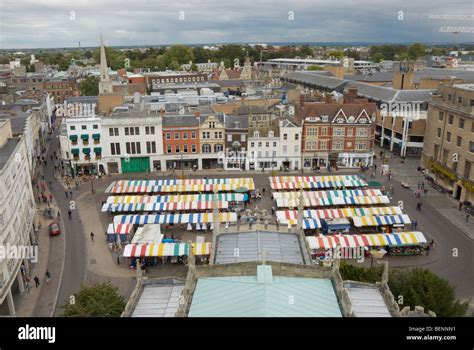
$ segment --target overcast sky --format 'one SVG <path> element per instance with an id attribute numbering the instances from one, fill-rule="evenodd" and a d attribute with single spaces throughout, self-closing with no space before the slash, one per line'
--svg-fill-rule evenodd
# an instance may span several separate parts
<path id="1" fill-rule="evenodd" d="M 175 0 L 171 1 L 155 0 L 0 0 L 0 48 L 75 47 L 80 40 L 82 46 L 98 46 L 99 34 L 103 34 L 106 45 L 181 44 L 235 42 L 345 42 L 349 41 L 366 42 L 473 42 L 473 34 L 452 34 L 439 32 L 440 26 L 474 26 L 473 21 L 445 20 L 428 19 L 430 14 L 456 15 L 474 14 L 474 0 L 401 0 L 397 1 L 379 0 L 286 0 Z M 403 11 L 403 20 L 398 20 L 399 11 Z M 180 11 L 184 11 L 184 19 L 180 20 Z M 291 10 L 294 18 L 290 20 Z"/>

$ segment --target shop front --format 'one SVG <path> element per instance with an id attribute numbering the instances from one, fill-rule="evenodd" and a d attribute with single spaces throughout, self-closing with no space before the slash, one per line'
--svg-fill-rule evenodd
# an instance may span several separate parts
<path id="1" fill-rule="evenodd" d="M 374 155 L 372 151 L 371 153 L 339 153 L 337 163 L 339 167 L 355 168 L 359 168 L 362 166 L 366 167 L 373 165 L 373 157 Z"/>
<path id="2" fill-rule="evenodd" d="M 306 154 L 304 157 L 303 162 L 303 167 L 306 169 L 311 169 L 315 170 L 319 168 L 324 168 L 327 166 L 328 162 L 328 154 L 320 153 L 314 153 L 310 154 Z"/>

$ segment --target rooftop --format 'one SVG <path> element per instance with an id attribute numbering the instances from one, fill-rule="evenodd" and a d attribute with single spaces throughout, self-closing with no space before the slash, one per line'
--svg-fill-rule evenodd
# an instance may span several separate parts
<path id="1" fill-rule="evenodd" d="M 345 286 L 352 304 L 352 311 L 356 317 L 392 317 L 380 291 L 378 288 L 350 283 L 345 285 Z"/>
<path id="2" fill-rule="evenodd" d="M 230 233 L 218 236 L 215 264 L 235 263 L 249 261 L 258 261 L 262 260 L 264 255 L 266 260 L 299 264 L 304 263 L 298 237 L 294 234 L 274 232 L 264 232 L 259 231 L 255 232 Z"/>
<path id="3" fill-rule="evenodd" d="M 161 283 L 144 285 L 142 292 L 131 316 L 132 317 L 174 317 L 179 305 L 179 298 L 183 289 L 184 285 L 182 282 L 176 281 L 162 281 Z"/>
<path id="4" fill-rule="evenodd" d="M 22 138 L 16 137 L 8 139 L 8 140 L 4 146 L 0 148 L 0 170 L 4 170 L 3 169 L 8 162 L 9 160 L 12 156 L 15 150 L 21 139 Z"/>
<path id="5" fill-rule="evenodd" d="M 326 278 L 308 278 L 273 276 L 271 265 L 258 265 L 256 275 L 252 276 L 208 277 L 198 279 L 189 312 L 187 317 L 342 317 L 338 302 L 331 280 Z"/>

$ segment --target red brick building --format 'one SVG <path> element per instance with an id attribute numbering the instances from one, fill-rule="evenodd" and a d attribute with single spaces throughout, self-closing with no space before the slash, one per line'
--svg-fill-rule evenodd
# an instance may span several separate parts
<path id="1" fill-rule="evenodd" d="M 311 102 L 305 102 L 300 112 L 303 124 L 302 150 L 302 159 L 304 168 L 330 167 L 358 167 L 362 165 L 369 166 L 373 164 L 375 127 L 375 118 L 378 111 L 375 103 L 370 103 L 364 99 L 357 99 L 357 89 L 350 88 L 342 103 L 335 102 L 328 97 L 325 103 Z"/>

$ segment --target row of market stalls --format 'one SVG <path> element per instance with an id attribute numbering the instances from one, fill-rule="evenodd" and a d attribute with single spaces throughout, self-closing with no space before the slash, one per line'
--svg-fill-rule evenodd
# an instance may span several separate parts
<path id="1" fill-rule="evenodd" d="M 335 247 L 339 241 L 342 248 L 353 248 L 362 247 L 366 249 L 387 250 L 387 252 L 399 255 L 408 254 L 419 254 L 426 240 L 421 232 L 411 233 L 405 233 L 408 227 L 412 223 L 408 215 L 404 214 L 399 206 L 390 206 L 390 199 L 378 189 L 370 188 L 365 180 L 356 175 L 335 175 L 333 176 L 295 176 L 271 177 L 270 181 L 272 188 L 276 189 L 273 195 L 278 210 L 276 212 L 277 222 L 281 225 L 295 226 L 300 220 L 308 240 L 309 246 L 313 250 L 315 257 L 324 256 L 324 251 Z M 304 207 L 300 219 L 298 209 Z M 304 203 L 300 205 L 300 197 Z"/>
<path id="2" fill-rule="evenodd" d="M 222 179 L 174 179 L 152 180 L 122 180 L 112 182 L 105 191 L 110 194 L 102 206 L 102 212 L 107 212 L 113 216 L 112 222 L 107 228 L 107 238 L 110 244 L 124 244 L 123 256 L 128 258 L 131 266 L 136 265 L 136 258 L 142 258 L 142 262 L 155 264 L 157 257 L 167 262 L 167 258 L 178 258 L 171 261 L 180 261 L 189 254 L 191 247 L 195 255 L 208 256 L 211 250 L 211 243 L 205 242 L 203 236 L 195 236 L 196 242 L 190 243 L 163 237 L 161 230 L 166 233 L 179 230 L 201 232 L 213 229 L 214 215 L 218 214 L 218 220 L 226 226 L 237 221 L 236 207 L 242 207 L 249 197 L 249 192 L 254 190 L 254 183 L 252 178 L 226 178 Z M 144 234 L 143 230 L 149 233 Z"/>
<path id="3" fill-rule="evenodd" d="M 206 192 L 213 193 L 217 190 L 219 192 L 230 192 L 244 188 L 248 191 L 252 191 L 255 189 L 253 179 L 251 178 L 225 178 L 221 179 L 174 179 L 152 180 L 121 180 L 112 182 L 107 188 L 105 192 L 115 194 L 131 194 L 154 193 L 199 193 Z"/>

